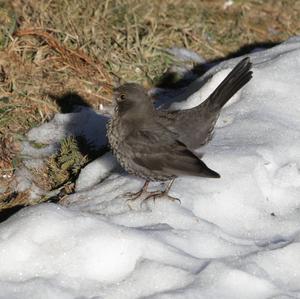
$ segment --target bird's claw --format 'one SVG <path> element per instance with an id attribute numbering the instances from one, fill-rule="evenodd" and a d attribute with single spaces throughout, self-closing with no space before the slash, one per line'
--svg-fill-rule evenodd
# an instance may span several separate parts
<path id="1" fill-rule="evenodd" d="M 173 197 L 169 195 L 168 194 L 167 192 L 163 191 L 156 191 L 152 192 L 149 192 L 149 195 L 147 196 L 143 199 L 141 204 L 150 199 L 153 198 L 153 202 L 155 202 L 156 199 L 160 197 L 164 197 L 165 196 L 172 201 L 178 201 L 180 205 L 181 203 L 180 199 Z"/>
<path id="2" fill-rule="evenodd" d="M 181 201 L 177 198 L 168 195 L 170 188 L 174 180 L 172 180 L 169 184 L 165 190 L 161 191 L 155 191 L 149 192 L 147 191 L 147 187 L 149 183 L 149 181 L 146 181 L 143 187 L 137 192 L 128 192 L 123 195 L 126 197 L 130 197 L 125 201 L 127 202 L 131 202 L 136 200 L 140 197 L 141 197 L 145 192 L 146 196 L 143 200 L 142 198 L 140 205 L 152 198 L 154 203 L 157 198 L 166 196 L 169 199 L 173 201 L 178 201 L 181 205 Z"/>
<path id="3" fill-rule="evenodd" d="M 131 201 L 133 201 L 137 199 L 142 195 L 143 191 L 141 190 L 142 191 L 134 192 L 128 192 L 124 194 L 124 197 L 129 197 L 126 200 L 126 202 Z"/>

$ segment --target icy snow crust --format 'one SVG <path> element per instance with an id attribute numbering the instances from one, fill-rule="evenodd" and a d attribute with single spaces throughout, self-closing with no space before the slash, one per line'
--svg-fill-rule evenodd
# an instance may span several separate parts
<path id="1" fill-rule="evenodd" d="M 52 204 L 46 204 L 24 209 L 0 225 L 0 299 L 64 298 L 89 299 L 112 298 L 300 298 L 300 104 L 300 38 L 294 38 L 276 47 L 250 55 L 253 64 L 254 78 L 222 111 L 213 140 L 205 149 L 204 162 L 223 176 L 219 180 L 190 177 L 181 177 L 176 180 L 169 195 L 180 198 L 181 204 L 163 199 L 158 200 L 154 203 L 150 201 L 140 207 L 139 203 L 128 205 L 122 195 L 128 191 L 137 191 L 144 182 L 119 171 L 115 160 L 107 154 L 94 161 L 83 170 L 77 182 L 77 192 L 68 198 L 64 207 Z M 31 151 L 28 143 L 24 148 L 33 163 L 55 147 L 55 143 L 66 134 L 66 125 L 75 133 L 77 124 L 83 131 L 88 123 L 99 126 L 87 131 L 92 141 L 97 136 L 91 133 L 102 134 L 105 122 L 102 117 L 85 108 L 76 114 L 57 115 L 52 122 L 30 131 L 29 140 L 49 142 L 49 148 Z M 183 100 L 173 105 L 173 109 L 185 109 L 196 105 L 211 92 L 241 58 L 221 63 L 191 85 L 178 99 Z M 103 143 L 99 135 L 98 146 Z M 157 182 L 152 188 L 161 187 Z"/>

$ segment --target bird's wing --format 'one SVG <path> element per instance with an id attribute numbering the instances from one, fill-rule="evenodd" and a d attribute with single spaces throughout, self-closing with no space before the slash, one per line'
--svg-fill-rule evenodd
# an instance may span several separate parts
<path id="1" fill-rule="evenodd" d="M 133 161 L 139 165 L 155 172 L 160 172 L 165 175 L 177 176 L 180 175 L 189 175 L 207 177 L 216 178 L 220 177 L 220 175 L 206 166 L 204 162 L 199 159 L 190 151 L 187 148 L 184 144 L 177 140 L 175 134 L 160 126 L 152 126 L 151 128 L 143 129 L 136 129 L 130 133 L 126 139 L 126 143 L 132 148 L 134 148 L 133 157 Z"/>
<path id="2" fill-rule="evenodd" d="M 202 103 L 196 107 L 189 109 L 169 112 L 167 111 L 159 111 L 159 115 L 161 116 L 161 122 L 171 130 L 179 133 L 180 139 L 183 142 L 190 148 L 196 148 L 207 143 L 212 136 L 213 130 L 221 109 L 232 96 L 239 90 L 252 78 L 251 63 L 248 57 L 240 61 L 209 97 Z"/>

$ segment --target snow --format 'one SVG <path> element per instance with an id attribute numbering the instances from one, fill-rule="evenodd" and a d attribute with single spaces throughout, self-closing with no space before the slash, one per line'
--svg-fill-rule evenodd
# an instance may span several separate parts
<path id="1" fill-rule="evenodd" d="M 184 48 L 172 47 L 173 48 L 166 49 L 166 52 L 174 56 L 180 61 L 192 61 L 200 64 L 201 63 L 205 63 L 205 59 L 199 55 L 199 54 L 192 51 Z"/>
<path id="2" fill-rule="evenodd" d="M 105 178 L 118 166 L 117 161 L 111 153 L 105 153 L 104 155 L 99 158 L 98 158 L 91 163 L 86 166 L 82 169 L 81 170 L 80 174 L 76 182 L 76 191 L 81 191 L 92 187 Z"/>
<path id="3" fill-rule="evenodd" d="M 200 150 L 205 152 L 203 159 L 208 166 L 221 174 L 222 178 L 217 180 L 192 177 L 181 177 L 175 180 L 169 195 L 180 198 L 181 204 L 162 198 L 155 201 L 129 203 L 123 195 L 129 191 L 137 191 L 143 184 L 143 180 L 128 175 L 118 167 L 114 158 L 108 153 L 90 163 L 82 171 L 76 183 L 76 192 L 65 199 L 63 206 L 49 203 L 23 209 L 0 225 L 0 299 L 43 298 L 47 299 L 156 298 L 300 298 L 300 150 L 300 39 L 299 36 L 271 49 L 250 54 L 253 65 L 253 79 L 224 108 L 217 123 L 214 137 L 210 144 Z M 60 139 L 69 134 L 83 134 L 96 148 L 105 145 L 105 129 L 106 117 L 98 115 L 89 108 L 81 108 L 77 113 L 57 114 L 52 121 L 30 131 L 27 137 L 31 142 L 24 142 L 24 152 L 28 158 L 27 164 L 19 171 L 18 186 L 22 189 L 30 188 L 33 194 L 40 194 L 26 171 L 26 165 L 40 165 L 43 157 L 53 151 Z M 237 58 L 219 64 L 178 94 L 170 109 L 185 109 L 199 104 L 218 84 L 241 58 Z M 30 150 L 33 142 L 48 144 L 45 148 Z M 160 182 L 149 185 L 153 189 L 162 187 Z"/>

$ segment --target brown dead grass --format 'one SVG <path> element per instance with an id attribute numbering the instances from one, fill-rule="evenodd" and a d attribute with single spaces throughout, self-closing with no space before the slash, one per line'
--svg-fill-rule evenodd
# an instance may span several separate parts
<path id="1" fill-rule="evenodd" d="M 174 46 L 190 48 L 208 60 L 221 59 L 247 45 L 263 43 L 277 43 L 300 33 L 300 1 L 280 0 L 235 0 L 232 5 L 225 7 L 226 0 L 197 1 L 191 0 L 142 1 L 134 0 L 74 0 L 70 1 L 52 0 L 14 0 L 10 1 L 0 0 L 0 159 L 0 187 L 9 185 L 10 179 L 18 162 L 18 143 L 24 133 L 34 126 L 50 119 L 58 108 L 48 95 L 59 95 L 68 91 L 76 92 L 87 100 L 87 102 L 97 109 L 99 105 L 109 103 L 112 86 L 116 80 L 135 81 L 151 87 L 174 61 L 163 49 Z"/>

